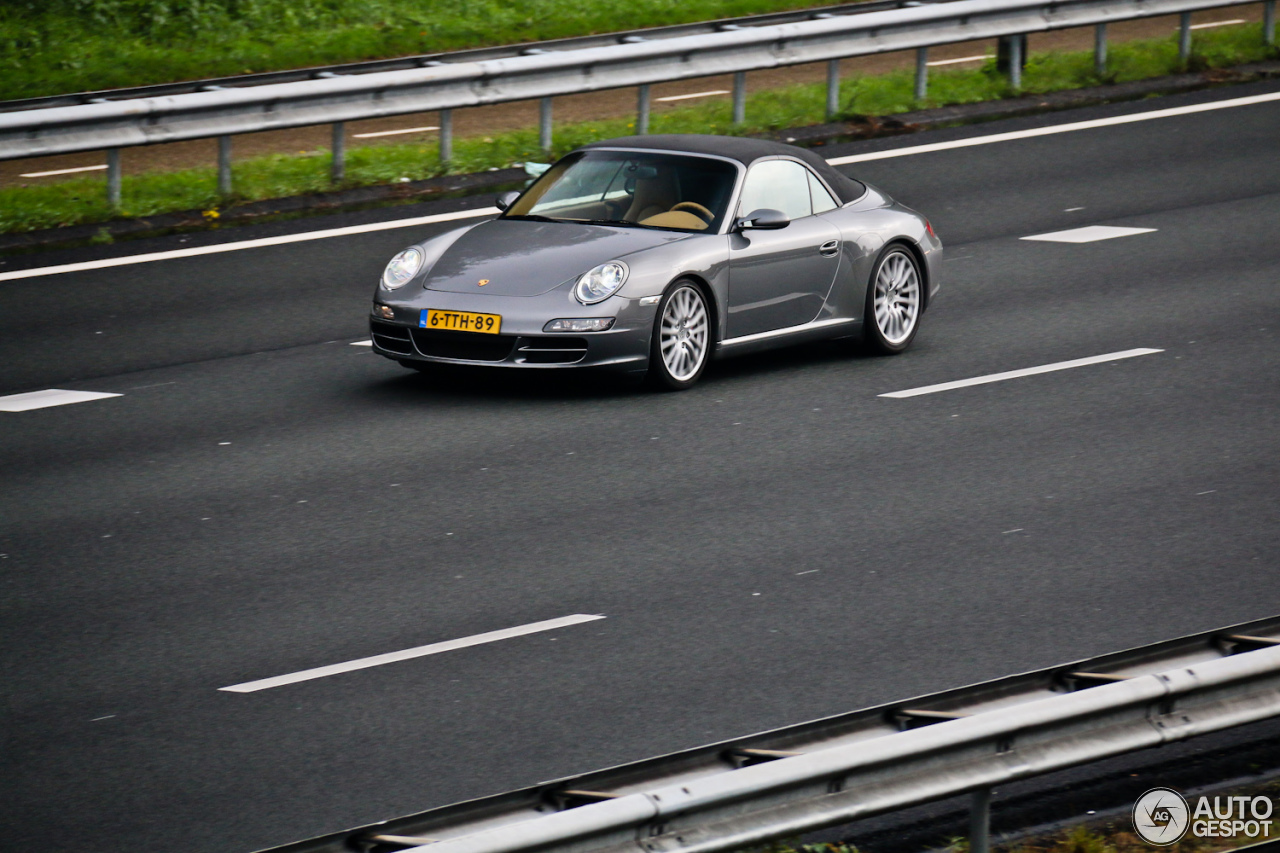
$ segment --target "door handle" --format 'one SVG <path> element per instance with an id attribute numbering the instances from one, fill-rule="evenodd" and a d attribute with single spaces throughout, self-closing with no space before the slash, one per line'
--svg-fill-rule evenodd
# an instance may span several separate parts
<path id="1" fill-rule="evenodd" d="M 820 254 L 826 257 L 830 257 L 838 254 L 840 245 L 838 240 L 833 240 L 822 244 L 819 248 Z"/>

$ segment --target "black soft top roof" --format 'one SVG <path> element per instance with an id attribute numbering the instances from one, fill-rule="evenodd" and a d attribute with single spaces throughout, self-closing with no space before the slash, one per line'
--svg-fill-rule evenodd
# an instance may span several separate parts
<path id="1" fill-rule="evenodd" d="M 611 139 L 589 144 L 583 148 L 612 147 L 680 151 L 695 154 L 711 154 L 737 160 L 748 166 L 756 160 L 764 157 L 786 155 L 804 161 L 835 190 L 842 204 L 855 200 L 865 193 L 865 185 L 844 175 L 829 165 L 825 159 L 810 150 L 783 143 L 753 138 L 690 134 L 635 136 Z"/>

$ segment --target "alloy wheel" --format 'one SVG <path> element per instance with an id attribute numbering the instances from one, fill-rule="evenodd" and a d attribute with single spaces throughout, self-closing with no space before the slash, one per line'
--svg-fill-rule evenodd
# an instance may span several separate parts
<path id="1" fill-rule="evenodd" d="M 904 250 L 895 250 L 885 257 L 879 267 L 874 285 L 873 308 L 877 328 L 888 344 L 897 346 L 911 337 L 919 316 L 921 296 L 920 277 L 913 259 Z"/>
<path id="2" fill-rule="evenodd" d="M 709 317 L 704 298 L 698 289 L 690 285 L 682 285 L 674 291 L 666 302 L 659 326 L 659 346 L 662 362 L 671 378 L 682 383 L 696 377 L 707 357 L 709 338 Z"/>

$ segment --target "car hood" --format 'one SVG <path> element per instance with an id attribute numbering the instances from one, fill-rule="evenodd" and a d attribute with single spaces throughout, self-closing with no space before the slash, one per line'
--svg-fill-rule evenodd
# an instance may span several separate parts
<path id="1" fill-rule="evenodd" d="M 469 230 L 452 243 L 427 274 L 424 285 L 426 290 L 493 294 L 504 296 L 535 296 L 545 293 L 601 264 L 644 249 L 686 238 L 689 234 L 671 231 L 565 223 L 499 219 L 483 223 Z"/>

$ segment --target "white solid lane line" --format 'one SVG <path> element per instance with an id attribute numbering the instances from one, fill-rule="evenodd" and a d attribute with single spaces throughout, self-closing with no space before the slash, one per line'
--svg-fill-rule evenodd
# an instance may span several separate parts
<path id="1" fill-rule="evenodd" d="M 882 397 L 897 398 L 906 398 L 977 385 L 997 382 L 1027 376 L 1096 364 L 1162 352 L 1162 349 L 1139 348 L 1119 352 L 1050 364 L 932 385 L 877 395 Z"/>
<path id="2" fill-rule="evenodd" d="M 1153 233 L 1158 229 L 1094 225 L 1090 226 L 1023 237 L 1018 239 L 1029 241 L 1036 241 L 1070 243 L 1076 244 L 1093 242 L 1146 233 Z"/>
<path id="3" fill-rule="evenodd" d="M 414 133 L 421 132 L 436 131 L 440 128 L 436 126 L 420 127 L 408 128 L 376 132 L 361 133 L 353 134 L 353 138 L 371 138 Z"/>
<path id="4" fill-rule="evenodd" d="M 655 100 L 663 102 L 671 102 L 689 99 L 729 94 L 729 90 L 712 90 L 703 92 L 669 96 L 656 98 Z"/>
<path id="5" fill-rule="evenodd" d="M 1243 19 L 1233 19 L 1221 21 L 1190 25 L 1189 29 L 1193 30 L 1213 28 L 1230 25 L 1243 24 L 1247 22 Z"/>
<path id="6" fill-rule="evenodd" d="M 495 206 L 398 220 L 244 241 L 122 257 L 0 273 L 0 281 L 21 279 L 173 259 L 190 257 L 345 236 L 490 215 L 499 213 Z"/>
<path id="7" fill-rule="evenodd" d="M 939 60 L 927 62 L 927 66 L 941 66 L 953 64 L 965 63 L 979 61 L 983 61 L 991 57 L 985 54 L 958 58 Z"/>
<path id="8" fill-rule="evenodd" d="M 247 693 L 382 665 L 535 633 L 547 631 L 606 618 L 602 615 L 575 614 L 567 616 L 433 644 L 293 673 L 219 688 L 220 691 Z"/>
<path id="9" fill-rule="evenodd" d="M 99 165 L 69 168 L 21 174 L 20 177 L 27 178 L 32 178 L 67 174 L 91 171 L 105 170 L 109 167 L 105 164 Z"/>
<path id="10" fill-rule="evenodd" d="M 495 214 L 498 209 L 490 207 L 480 209 L 344 228 L 332 229 L 278 237 L 86 262 L 6 272 L 0 272 L 0 281 L 12 280 L 209 254 L 312 240 Z M 834 166 L 1007 141 L 1195 113 L 1252 105 L 1280 99 L 1280 92 L 1154 111 L 1083 122 L 1077 122 L 1019 131 L 834 158 L 827 161 Z"/>
<path id="11" fill-rule="evenodd" d="M 986 135 L 939 143 L 935 143 L 833 158 L 827 161 L 834 166 L 983 145 L 1151 120 L 1252 105 L 1280 100 L 1280 92 L 1117 116 L 1108 118 L 1054 125 L 1019 131 Z"/>
<path id="12" fill-rule="evenodd" d="M 66 390 L 62 389 L 48 389 L 39 391 L 22 393 L 0 397 L 0 412 L 19 412 L 121 396 L 122 394 Z"/>

